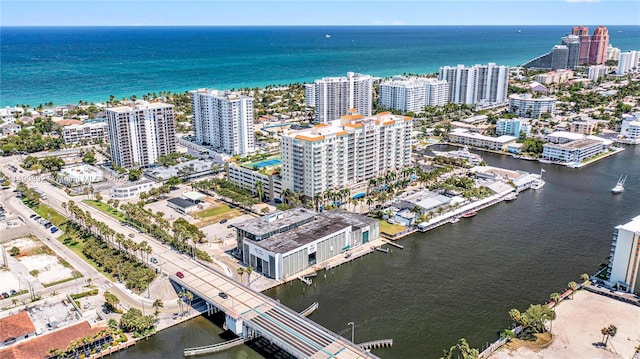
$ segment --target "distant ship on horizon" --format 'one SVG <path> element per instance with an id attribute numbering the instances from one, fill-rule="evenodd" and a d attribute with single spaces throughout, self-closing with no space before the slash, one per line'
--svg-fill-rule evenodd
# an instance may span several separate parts
<path id="1" fill-rule="evenodd" d="M 325 38 L 329 38 L 332 36 L 329 34 L 325 34 Z"/>

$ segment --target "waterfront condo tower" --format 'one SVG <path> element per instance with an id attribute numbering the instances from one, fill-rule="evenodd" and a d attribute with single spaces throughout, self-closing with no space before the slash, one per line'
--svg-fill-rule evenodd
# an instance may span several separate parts
<path id="1" fill-rule="evenodd" d="M 349 114 L 327 124 L 319 124 L 309 129 L 293 131 L 283 135 L 281 141 L 282 178 L 283 188 L 303 194 L 308 198 L 321 194 L 327 190 L 333 190 L 337 188 L 350 188 L 391 172 L 395 172 L 411 165 L 411 134 L 413 121 L 411 117 L 393 115 L 389 113 L 382 113 L 374 116 L 363 116 L 359 114 Z"/>
<path id="2" fill-rule="evenodd" d="M 609 281 L 611 285 L 619 289 L 638 294 L 640 294 L 640 218 L 639 215 L 627 223 L 616 227 L 613 236 L 610 257 L 608 267 Z"/>
<path id="3" fill-rule="evenodd" d="M 156 103 L 140 102 L 133 106 L 124 106 L 105 109 L 109 132 L 110 149 L 112 160 L 115 164 L 123 168 L 146 167 L 156 162 L 158 157 L 176 152 L 176 145 L 174 115 L 174 106 L 166 103 Z"/>
<path id="4" fill-rule="evenodd" d="M 253 98 L 229 91 L 222 91 L 211 89 L 199 89 L 190 92 L 192 104 L 193 125 L 196 143 L 207 146 L 211 146 L 214 150 L 233 155 L 244 155 L 255 151 L 254 116 Z"/>
<path id="5" fill-rule="evenodd" d="M 446 104 L 448 99 L 448 85 L 446 81 L 433 78 L 409 78 L 401 76 L 395 76 L 391 79 L 380 84 L 380 93 L 379 102 L 382 107 L 389 109 L 396 109 L 405 112 L 410 112 L 418 113 L 424 110 L 425 106 L 438 106 Z"/>
<path id="6" fill-rule="evenodd" d="M 349 72 L 346 77 L 328 77 L 314 81 L 315 121 L 318 123 L 326 123 L 335 120 L 346 114 L 352 109 L 365 116 L 372 115 L 373 93 L 373 76 Z"/>
<path id="7" fill-rule="evenodd" d="M 507 66 L 499 66 L 494 63 L 490 63 L 486 65 L 476 65 L 469 67 L 463 65 L 459 65 L 455 67 L 446 66 L 440 68 L 438 80 L 447 80 L 449 91 L 449 102 L 457 104 L 465 104 L 472 105 L 481 103 L 494 104 L 506 103 L 507 99 L 507 93 L 509 69 Z"/>
<path id="8" fill-rule="evenodd" d="M 585 26 L 579 25 L 581 26 L 576 26 L 572 28 L 572 35 L 578 36 L 580 45 L 579 56 L 578 61 L 578 65 L 583 65 L 588 64 L 589 58 L 591 38 L 589 34 L 589 28 Z"/>

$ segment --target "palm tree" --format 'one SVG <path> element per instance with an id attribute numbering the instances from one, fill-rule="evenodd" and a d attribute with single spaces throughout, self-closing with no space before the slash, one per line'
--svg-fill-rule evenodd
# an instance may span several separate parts
<path id="1" fill-rule="evenodd" d="M 252 266 L 248 266 L 245 270 L 245 271 L 248 275 L 248 284 L 249 288 L 251 284 L 250 278 L 251 274 L 252 273 L 254 268 Z"/>
<path id="2" fill-rule="evenodd" d="M 560 300 L 561 296 L 556 292 L 552 293 L 551 292 L 550 298 L 554 303 L 554 308 L 557 305 Z"/>
<path id="3" fill-rule="evenodd" d="M 572 281 L 568 283 L 568 287 L 571 291 L 571 299 L 573 299 L 573 296 L 577 289 L 577 283 L 573 281 Z"/>
<path id="4" fill-rule="evenodd" d="M 581 276 L 581 278 L 584 284 L 585 284 L 590 281 L 590 276 L 588 274 L 584 273 Z"/>
<path id="5" fill-rule="evenodd" d="M 602 328 L 601 330 L 601 334 L 603 334 L 603 346 L 606 348 L 608 341 L 610 337 L 614 337 L 617 333 L 617 327 L 612 324 L 607 327 Z"/>
<path id="6" fill-rule="evenodd" d="M 190 313 L 191 306 L 194 295 L 189 291 L 188 290 L 185 294 L 185 298 L 186 298 L 189 304 L 188 311 Z"/>
<path id="7" fill-rule="evenodd" d="M 156 318 L 157 321 L 159 313 L 160 312 L 159 309 L 164 308 L 164 304 L 162 300 L 158 298 L 153 302 L 152 306 L 154 309 L 154 314 Z"/>
<path id="8" fill-rule="evenodd" d="M 264 184 L 262 181 L 258 180 L 257 182 L 256 180 L 254 187 L 255 187 L 255 191 L 257 195 L 260 202 L 262 202 L 264 195 Z"/>
<path id="9" fill-rule="evenodd" d="M 237 273 L 239 274 L 241 279 L 240 282 L 242 283 L 243 274 L 245 273 L 245 269 L 241 267 L 238 267 L 237 269 Z"/>

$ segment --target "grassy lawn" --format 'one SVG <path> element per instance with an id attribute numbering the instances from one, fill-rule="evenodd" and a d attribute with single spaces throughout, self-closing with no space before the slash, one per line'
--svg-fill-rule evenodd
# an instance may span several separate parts
<path id="1" fill-rule="evenodd" d="M 391 224 L 387 222 L 384 220 L 380 220 L 380 231 L 389 235 L 394 236 L 399 233 L 407 229 L 408 228 L 399 224 Z"/>
<path id="2" fill-rule="evenodd" d="M 125 214 L 103 202 L 94 200 L 84 200 L 83 202 L 88 204 L 104 213 L 109 215 L 123 222 L 126 218 Z"/>
<path id="3" fill-rule="evenodd" d="M 225 204 L 218 203 L 215 207 L 207 209 L 202 211 L 189 213 L 194 218 L 201 220 L 195 224 L 198 228 L 204 227 L 211 224 L 216 223 L 223 219 L 230 219 L 241 215 L 241 212 L 236 209 L 232 208 Z"/>
<path id="4" fill-rule="evenodd" d="M 29 206 L 32 210 L 36 212 L 39 216 L 48 220 L 54 225 L 58 227 L 67 221 L 67 218 L 62 215 L 50 207 L 44 204 L 40 203 L 39 205 L 35 206 Z"/>

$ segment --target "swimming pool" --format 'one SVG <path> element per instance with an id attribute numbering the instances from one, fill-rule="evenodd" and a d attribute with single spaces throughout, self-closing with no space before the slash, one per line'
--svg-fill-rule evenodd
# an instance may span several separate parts
<path id="1" fill-rule="evenodd" d="M 274 159 L 269 159 L 257 162 L 252 163 L 248 166 L 252 168 L 255 167 L 261 168 L 278 165 L 281 163 L 281 159 L 277 158 L 272 158 Z"/>

